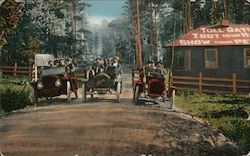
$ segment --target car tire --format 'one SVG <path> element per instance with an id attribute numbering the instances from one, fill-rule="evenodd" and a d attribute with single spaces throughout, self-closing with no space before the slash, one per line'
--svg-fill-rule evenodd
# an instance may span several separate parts
<path id="1" fill-rule="evenodd" d="M 71 88 L 70 81 L 67 81 L 67 99 L 70 104 L 71 100 L 71 95 L 69 94 L 71 94 L 70 90 Z"/>
<path id="2" fill-rule="evenodd" d="M 86 84 L 84 82 L 82 85 L 82 101 L 85 102 L 87 101 L 86 88 Z"/>
<path id="3" fill-rule="evenodd" d="M 138 102 L 139 98 L 139 86 L 137 86 L 135 87 L 134 96 L 134 102 Z"/>
<path id="4" fill-rule="evenodd" d="M 121 87 L 121 82 L 118 82 L 117 85 L 116 93 L 117 95 L 117 102 L 120 103 L 120 99 Z"/>

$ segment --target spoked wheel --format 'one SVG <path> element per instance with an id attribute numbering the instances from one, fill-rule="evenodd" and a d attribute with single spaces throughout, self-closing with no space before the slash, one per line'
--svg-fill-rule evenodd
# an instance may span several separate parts
<path id="1" fill-rule="evenodd" d="M 67 81 L 67 98 L 68 102 L 71 102 L 71 97 L 70 92 L 71 86 L 70 85 L 70 81 Z"/>
<path id="2" fill-rule="evenodd" d="M 133 102 L 135 99 L 135 90 L 136 86 L 134 86 L 133 89 Z"/>
<path id="3" fill-rule="evenodd" d="M 117 85 L 116 93 L 117 95 L 117 102 L 119 103 L 120 102 L 120 98 L 121 88 L 121 82 L 118 82 Z"/>
<path id="4" fill-rule="evenodd" d="M 92 87 L 91 92 L 91 98 L 94 98 L 94 89 Z"/>
<path id="5" fill-rule="evenodd" d="M 86 88 L 86 84 L 84 82 L 82 85 L 82 101 L 85 102 L 87 101 Z"/>
<path id="6" fill-rule="evenodd" d="M 120 90 L 120 95 L 122 92 L 122 80 L 120 83 L 121 83 L 120 87 L 121 85 Z"/>
<path id="7" fill-rule="evenodd" d="M 138 102 L 139 98 L 139 86 L 136 86 L 134 92 L 134 102 Z"/>

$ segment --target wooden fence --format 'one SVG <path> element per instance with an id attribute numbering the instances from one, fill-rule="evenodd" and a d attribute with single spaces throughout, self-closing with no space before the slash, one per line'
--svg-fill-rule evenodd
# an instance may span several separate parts
<path id="1" fill-rule="evenodd" d="M 172 87 L 178 90 L 189 90 L 202 93 L 202 92 L 207 93 L 230 94 L 237 95 L 249 95 L 250 93 L 250 80 L 243 80 L 237 79 L 237 77 L 236 73 L 233 73 L 231 78 L 221 78 L 207 77 L 203 77 L 202 73 L 200 73 L 199 76 L 195 77 L 187 76 L 172 76 L 171 79 L 171 87 Z"/>
<path id="2" fill-rule="evenodd" d="M 22 76 L 27 76 L 31 77 L 32 71 L 32 67 L 18 67 L 16 63 L 14 66 L 0 66 L 0 71 L 2 74 L 2 76 L 11 76 L 15 78 L 15 77 Z"/>

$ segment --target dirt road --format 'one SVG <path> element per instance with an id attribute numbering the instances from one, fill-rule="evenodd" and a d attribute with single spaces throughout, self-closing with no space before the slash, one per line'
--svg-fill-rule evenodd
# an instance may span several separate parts
<path id="1" fill-rule="evenodd" d="M 230 143 L 224 136 L 209 129 L 207 126 L 197 122 L 188 116 L 179 112 L 166 111 L 163 107 L 156 105 L 147 106 L 143 105 L 134 105 L 131 100 L 132 96 L 131 92 L 131 78 L 129 73 L 125 72 L 123 78 L 124 86 L 121 103 L 117 103 L 110 97 L 98 97 L 84 104 L 79 100 L 75 100 L 70 104 L 64 100 L 51 100 L 48 105 L 44 103 L 37 107 L 28 108 L 0 119 L 0 149 L 4 155 L 9 156 L 91 156 L 139 156 L 144 155 L 161 156 L 165 155 L 174 156 L 190 155 L 194 156 L 203 155 L 237 155 L 237 148 Z M 57 101 L 57 103 L 52 102 Z"/>

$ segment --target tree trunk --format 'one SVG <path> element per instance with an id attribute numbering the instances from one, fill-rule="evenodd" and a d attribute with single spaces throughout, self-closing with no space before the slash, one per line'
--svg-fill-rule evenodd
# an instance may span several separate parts
<path id="1" fill-rule="evenodd" d="M 183 34 L 184 34 L 188 33 L 191 29 L 192 31 L 192 19 L 191 15 L 192 17 L 191 10 L 191 1 L 189 0 L 182 0 L 182 18 Z"/>
<path id="2" fill-rule="evenodd" d="M 224 18 L 227 19 L 228 19 L 227 6 L 227 0 L 223 0 L 224 14 Z"/>
<path id="3" fill-rule="evenodd" d="M 134 44 L 136 55 L 135 54 L 136 58 L 136 62 L 138 59 L 137 57 L 138 53 L 138 47 L 137 40 L 136 36 L 137 36 L 136 24 L 133 13 L 133 0 L 129 0 L 130 4 L 130 12 L 132 23 L 132 29 L 134 36 Z"/>
<path id="4" fill-rule="evenodd" d="M 71 12 L 72 20 L 72 34 L 74 38 L 75 41 L 76 39 L 76 18 L 75 20 L 76 11 L 75 0 L 72 0 L 72 14 Z M 74 42 L 72 46 L 72 53 L 73 55 L 76 51 L 76 42 Z"/>
<path id="5" fill-rule="evenodd" d="M 141 40 L 140 25 L 140 15 L 139 4 L 140 6 L 139 2 L 140 4 L 139 0 L 137 0 L 136 3 L 136 7 L 137 23 L 137 40 L 138 48 L 137 61 L 137 65 L 140 70 L 142 67 L 142 59 L 141 44 Z"/>
<path id="6" fill-rule="evenodd" d="M 154 56 L 154 28 L 153 23 L 154 25 L 153 18 L 153 13 L 152 2 L 150 2 L 150 47 L 151 47 L 150 51 L 151 49 L 150 53 L 151 51 L 149 58 L 153 58 Z"/>
<path id="7" fill-rule="evenodd" d="M 211 0 L 212 8 L 211 9 L 211 13 L 212 17 L 211 18 L 212 24 L 216 24 L 217 22 L 216 9 L 216 2 L 213 0 Z"/>

